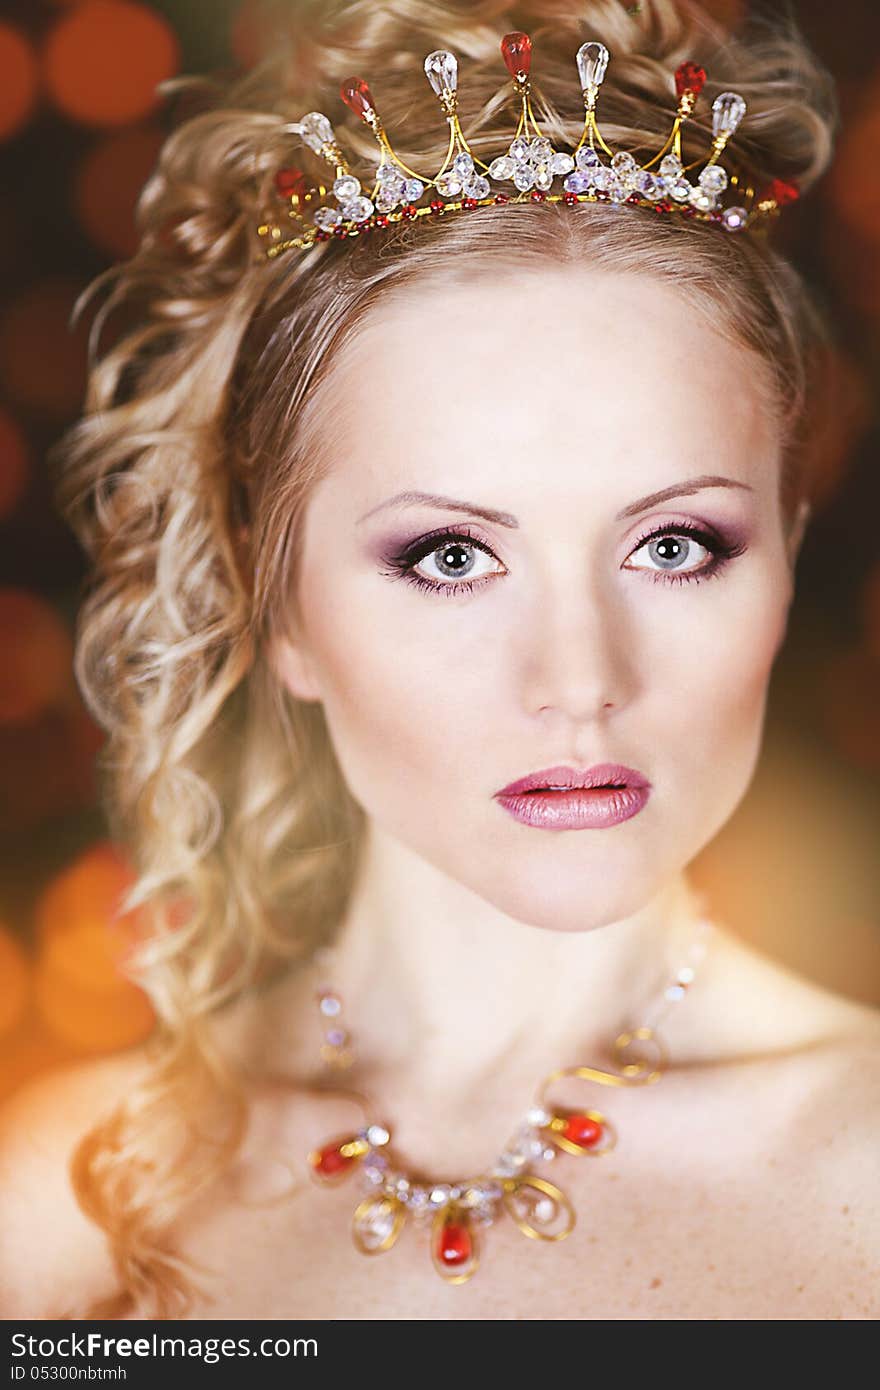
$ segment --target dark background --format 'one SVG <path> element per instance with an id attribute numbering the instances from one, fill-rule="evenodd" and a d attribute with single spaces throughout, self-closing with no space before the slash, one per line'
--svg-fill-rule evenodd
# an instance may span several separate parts
<path id="1" fill-rule="evenodd" d="M 168 120 L 154 85 L 175 73 L 237 68 L 253 61 L 259 40 L 249 4 L 236 0 L 8 0 L 0 9 L 0 776 L 0 1096 L 35 1072 L 75 1056 L 112 1050 L 142 1039 L 153 1022 L 148 1002 L 118 972 L 132 922 L 114 920 L 113 905 L 130 871 L 109 840 L 95 793 L 94 757 L 103 737 L 82 706 L 71 671 L 71 636 L 85 566 L 77 544 L 53 510 L 45 469 L 46 450 L 78 413 L 85 380 L 85 331 L 66 326 L 75 295 L 102 269 L 134 251 L 133 203 L 152 166 Z M 876 399 L 880 302 L 880 10 L 876 0 L 796 0 L 789 7 L 838 82 L 843 129 L 833 170 L 814 194 L 786 212 L 778 236 L 818 292 L 837 330 L 832 399 L 812 524 L 799 561 L 798 595 L 771 689 L 764 754 L 746 801 L 693 867 L 716 911 L 744 937 L 802 974 L 855 998 L 880 1003 L 880 813 L 880 573 Z M 738 0 L 715 0 L 708 7 L 726 15 L 746 11 Z"/>

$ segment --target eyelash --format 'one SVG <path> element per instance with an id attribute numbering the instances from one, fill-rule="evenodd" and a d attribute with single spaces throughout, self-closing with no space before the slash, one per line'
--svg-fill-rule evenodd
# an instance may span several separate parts
<path id="1" fill-rule="evenodd" d="M 380 572 L 392 579 L 403 579 L 421 590 L 450 597 L 468 594 L 498 576 L 488 575 L 476 580 L 443 583 L 435 582 L 415 573 L 415 566 L 427 556 L 452 543 L 459 543 L 479 549 L 495 558 L 491 548 L 467 527 L 457 530 L 442 528 L 427 534 L 398 553 L 383 557 L 387 567 Z M 650 575 L 654 582 L 679 584 L 685 582 L 696 582 L 719 575 L 729 560 L 743 553 L 746 546 L 727 542 L 692 523 L 678 523 L 661 527 L 647 533 L 635 543 L 634 553 L 652 540 L 664 537 L 690 536 L 695 539 L 712 553 L 712 559 L 701 570 L 677 574 L 656 570 Z"/>

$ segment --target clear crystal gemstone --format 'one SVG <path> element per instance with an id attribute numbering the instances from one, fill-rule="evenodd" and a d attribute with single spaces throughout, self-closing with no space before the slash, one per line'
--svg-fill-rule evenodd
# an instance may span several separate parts
<path id="1" fill-rule="evenodd" d="M 577 55 L 577 62 L 582 89 L 597 88 L 603 81 L 606 73 L 610 55 L 608 50 L 603 44 L 596 42 L 586 42 L 579 48 Z"/>
<path id="2" fill-rule="evenodd" d="M 547 162 L 552 158 L 554 152 L 550 140 L 546 137 L 537 137 L 531 141 L 529 153 L 530 160 L 535 164 Z"/>
<path id="3" fill-rule="evenodd" d="M 526 1116 L 526 1121 L 529 1125 L 537 1127 L 547 1125 L 551 1117 L 547 1111 L 541 1107 L 535 1106 L 529 1109 Z"/>
<path id="4" fill-rule="evenodd" d="M 435 50 L 426 57 L 424 64 L 425 73 L 433 90 L 438 97 L 442 95 L 445 89 L 453 92 L 457 91 L 458 73 L 458 64 L 455 55 L 446 50 Z"/>
<path id="5" fill-rule="evenodd" d="M 677 977 L 679 982 L 686 985 L 692 983 L 695 977 L 695 972 L 692 966 L 684 966 L 679 969 Z"/>
<path id="6" fill-rule="evenodd" d="M 319 1006 L 320 1012 L 326 1016 L 331 1017 L 336 1016 L 340 1011 L 341 1006 L 340 1001 L 337 997 L 331 994 L 322 996 Z"/>
<path id="7" fill-rule="evenodd" d="M 590 184 L 590 179 L 587 174 L 580 171 L 575 171 L 568 175 L 564 182 L 564 188 L 568 191 L 576 193 L 582 193 L 588 191 Z"/>
<path id="8" fill-rule="evenodd" d="M 331 124 L 327 117 L 318 112 L 312 112 L 304 116 L 301 121 L 302 137 L 307 145 L 314 151 L 319 152 L 323 144 L 330 142 L 335 143 L 335 135 Z"/>
<path id="9" fill-rule="evenodd" d="M 553 181 L 553 173 L 547 165 L 540 165 L 536 170 L 534 179 L 535 185 L 540 190 L 547 191 L 552 187 Z"/>
<path id="10" fill-rule="evenodd" d="M 719 194 L 727 188 L 729 182 L 728 175 L 725 169 L 715 164 L 708 166 L 701 171 L 698 181 L 701 187 L 710 193 Z"/>
<path id="11" fill-rule="evenodd" d="M 448 1184 L 438 1184 L 431 1189 L 429 1200 L 433 1206 L 438 1207 L 448 1203 L 450 1195 L 450 1189 Z"/>
<path id="12" fill-rule="evenodd" d="M 527 191 L 534 186 L 534 172 L 528 164 L 521 163 L 516 166 L 513 177 L 513 180 L 517 188 L 521 191 Z"/>
<path id="13" fill-rule="evenodd" d="M 397 1195 L 402 1198 L 406 1198 L 409 1193 L 411 1184 L 408 1178 L 404 1176 L 398 1176 L 395 1182 L 395 1190 Z"/>
<path id="14" fill-rule="evenodd" d="M 453 172 L 447 171 L 436 180 L 436 187 L 443 197 L 453 198 L 459 195 L 462 187 L 461 181 Z"/>
<path id="15" fill-rule="evenodd" d="M 359 222 L 369 218 L 375 210 L 373 202 L 365 196 L 361 196 L 343 205 L 344 216 L 352 221 Z"/>
<path id="16" fill-rule="evenodd" d="M 697 210 L 703 212 L 708 212 L 714 209 L 717 201 L 715 195 L 709 192 L 699 185 L 692 190 L 689 198 L 690 204 Z"/>
<path id="17" fill-rule="evenodd" d="M 642 170 L 636 177 L 634 184 L 635 190 L 648 200 L 658 200 L 662 195 L 665 186 L 650 170 Z"/>
<path id="18" fill-rule="evenodd" d="M 685 179 L 680 179 L 669 185 L 669 192 L 671 197 L 678 202 L 688 202 L 691 196 L 692 190 L 691 184 Z"/>
<path id="19" fill-rule="evenodd" d="M 498 180 L 509 180 L 513 175 L 516 165 L 514 159 L 508 155 L 500 156 L 493 160 L 489 168 L 489 173 L 492 178 Z"/>
<path id="20" fill-rule="evenodd" d="M 423 196 L 425 189 L 425 184 L 420 180 L 414 179 L 410 179 L 405 181 L 403 196 L 408 202 L 415 202 Z"/>
<path id="21" fill-rule="evenodd" d="M 574 158 L 566 153 L 555 153 L 550 163 L 551 172 L 555 175 L 566 174 L 575 168 Z"/>
<path id="22" fill-rule="evenodd" d="M 552 1161 L 556 1156 L 556 1150 L 552 1145 L 548 1145 L 544 1150 L 542 1156 L 545 1161 Z"/>
<path id="23" fill-rule="evenodd" d="M 661 162 L 659 168 L 660 175 L 665 179 L 673 181 L 679 178 L 682 173 L 682 163 L 678 156 L 670 154 L 664 157 Z"/>
<path id="24" fill-rule="evenodd" d="M 716 97 L 712 107 L 713 117 L 713 132 L 716 138 L 724 137 L 728 139 L 734 134 L 741 122 L 746 112 L 746 102 L 739 94 L 731 92 L 723 92 Z"/>
<path id="25" fill-rule="evenodd" d="M 430 1199 L 428 1191 L 424 1188 L 419 1186 L 415 1186 L 411 1190 L 406 1200 L 408 1207 L 413 1210 L 422 1210 L 428 1207 Z"/>
<path id="26" fill-rule="evenodd" d="M 598 191 L 604 191 L 608 189 L 610 185 L 614 180 L 610 170 L 601 165 L 593 171 L 591 179 L 592 184 Z"/>
<path id="27" fill-rule="evenodd" d="M 377 1248 L 389 1237 L 394 1227 L 395 1213 L 391 1203 L 380 1198 L 372 1200 L 372 1205 L 356 1219 L 356 1228 L 364 1243 L 372 1249 Z"/>
<path id="28" fill-rule="evenodd" d="M 578 150 L 575 158 L 575 162 L 578 169 L 582 171 L 587 171 L 594 168 L 599 167 L 601 161 L 595 150 L 590 147 L 585 145 Z"/>
<path id="29" fill-rule="evenodd" d="M 612 157 L 611 166 L 614 171 L 620 178 L 624 179 L 637 170 L 637 163 L 633 156 L 627 152 L 618 152 Z"/>
<path id="30" fill-rule="evenodd" d="M 457 154 L 453 160 L 452 168 L 457 177 L 463 181 L 474 175 L 475 169 L 474 163 L 471 155 L 464 151 Z"/>
<path id="31" fill-rule="evenodd" d="M 746 209 L 739 207 L 728 207 L 722 215 L 722 223 L 727 230 L 732 231 L 739 231 L 745 226 L 748 215 Z"/>
<path id="32" fill-rule="evenodd" d="M 314 222 L 320 229 L 329 230 L 341 222 L 341 214 L 337 209 L 329 207 L 325 207 L 316 211 L 314 215 Z"/>
<path id="33" fill-rule="evenodd" d="M 353 199 L 359 195 L 361 190 L 360 180 L 351 175 L 343 175 L 335 180 L 333 186 L 333 193 L 341 204 Z"/>
<path id="34" fill-rule="evenodd" d="M 668 986 L 665 992 L 665 998 L 670 1001 L 676 1001 L 684 997 L 685 991 L 684 987 L 678 984 Z"/>
<path id="35" fill-rule="evenodd" d="M 379 213 L 388 213 L 394 210 L 398 205 L 400 198 L 389 193 L 381 192 L 377 195 L 376 204 L 376 208 Z"/>
<path id="36" fill-rule="evenodd" d="M 480 175 L 476 175 L 465 184 L 464 192 L 469 196 L 478 199 L 482 199 L 491 195 L 491 186 L 488 179 Z"/>
<path id="37" fill-rule="evenodd" d="M 388 1144 L 390 1137 L 388 1130 L 383 1126 L 376 1124 L 371 1124 L 366 1131 L 366 1137 L 371 1146 L 376 1147 L 380 1147 Z"/>
<path id="38" fill-rule="evenodd" d="M 631 192 L 628 185 L 612 177 L 608 183 L 608 192 L 610 200 L 615 203 L 620 203 L 624 202 Z"/>
<path id="39" fill-rule="evenodd" d="M 514 139 L 510 145 L 508 153 L 511 158 L 516 161 L 523 161 L 529 158 L 530 145 L 529 140 L 524 137 L 520 136 Z"/>

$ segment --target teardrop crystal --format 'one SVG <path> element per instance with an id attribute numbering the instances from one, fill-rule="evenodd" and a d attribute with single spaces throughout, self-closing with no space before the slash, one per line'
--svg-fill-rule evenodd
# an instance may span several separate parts
<path id="1" fill-rule="evenodd" d="M 425 73 L 434 93 L 440 98 L 446 91 L 456 92 L 458 80 L 458 62 L 454 54 L 446 50 L 435 50 L 426 57 L 424 64 Z"/>
<path id="2" fill-rule="evenodd" d="M 577 56 L 577 62 L 581 83 L 583 89 L 598 88 L 604 80 L 610 56 L 609 51 L 604 45 L 598 42 L 587 42 L 580 47 Z"/>
<path id="3" fill-rule="evenodd" d="M 335 135 L 329 119 L 320 112 L 311 112 L 304 116 L 299 124 L 301 128 L 300 132 L 305 143 L 315 152 L 320 152 L 323 145 L 329 142 L 335 143 Z"/>
<path id="4" fill-rule="evenodd" d="M 713 132 L 716 139 L 722 138 L 729 139 L 735 132 L 739 126 L 746 112 L 746 104 L 744 99 L 738 94 L 731 92 L 725 92 L 718 95 L 713 103 Z"/>
<path id="5" fill-rule="evenodd" d="M 532 44 L 529 35 L 520 31 L 515 31 L 506 35 L 501 42 L 501 50 L 505 64 L 512 77 L 517 78 L 520 73 L 527 77 L 530 73 Z"/>
<path id="6" fill-rule="evenodd" d="M 342 101 L 362 120 L 366 120 L 368 116 L 375 114 L 375 105 L 368 84 L 362 79 L 358 77 L 351 77 L 341 84 L 340 93 Z"/>

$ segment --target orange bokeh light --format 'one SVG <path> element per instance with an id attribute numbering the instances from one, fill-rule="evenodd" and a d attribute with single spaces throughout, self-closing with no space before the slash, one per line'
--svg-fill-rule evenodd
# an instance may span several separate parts
<path id="1" fill-rule="evenodd" d="M 0 519 L 6 516 L 13 510 L 24 490 L 27 481 L 29 469 L 28 450 L 24 436 L 17 423 L 7 411 L 0 407 Z"/>
<path id="2" fill-rule="evenodd" d="M 135 876 L 124 858 L 110 842 L 101 842 L 91 847 L 53 880 L 40 899 L 36 909 L 37 955 L 34 984 L 37 1007 L 52 1033 L 78 1048 L 90 1051 L 105 1051 L 132 1045 L 150 1035 L 156 1016 L 146 994 L 122 973 L 125 960 L 140 933 L 140 912 L 120 913 L 120 900 Z"/>
<path id="3" fill-rule="evenodd" d="M 836 216 L 844 221 L 861 237 L 876 245 L 880 238 L 880 166 L 877 159 L 877 151 L 880 146 L 880 83 L 866 94 L 864 109 L 860 117 L 850 120 L 844 129 L 831 175 L 831 198 Z"/>
<path id="4" fill-rule="evenodd" d="M 30 963 L 21 945 L 7 928 L 0 924 L 0 1035 L 7 1034 L 15 1028 L 24 1016 L 29 1001 L 31 972 Z"/>
<path id="5" fill-rule="evenodd" d="M 35 53 L 26 35 L 12 25 L 0 21 L 0 139 L 7 139 L 18 131 L 28 120 L 35 106 L 38 89 L 38 67 Z"/>
<path id="6" fill-rule="evenodd" d="M 86 125 L 113 126 L 135 121 L 153 110 L 161 100 L 156 85 L 177 73 L 181 53 L 175 32 L 164 17 L 147 6 L 131 0 L 84 0 L 57 21 L 47 37 L 43 55 L 45 82 L 52 99 L 67 116 Z"/>
<path id="7" fill-rule="evenodd" d="M 159 130 L 137 128 L 108 135 L 86 155 L 76 174 L 74 200 L 78 217 L 94 243 L 114 257 L 128 258 L 135 253 L 140 239 L 134 221 L 135 206 L 142 188 L 155 165 L 164 137 Z"/>
<path id="8" fill-rule="evenodd" d="M 10 397 L 24 406 L 62 416 L 78 411 L 82 402 L 86 378 L 87 330 L 82 323 L 72 331 L 68 323 L 74 302 L 82 286 L 66 278 L 58 277 L 31 286 L 9 302 L 0 316 L 0 377 Z"/>
<path id="9" fill-rule="evenodd" d="M 0 666 L 0 724 L 30 722 L 66 693 L 71 683 L 72 641 L 63 620 L 53 607 L 38 595 L 14 588 L 0 589 L 0 649 L 4 654 Z"/>

